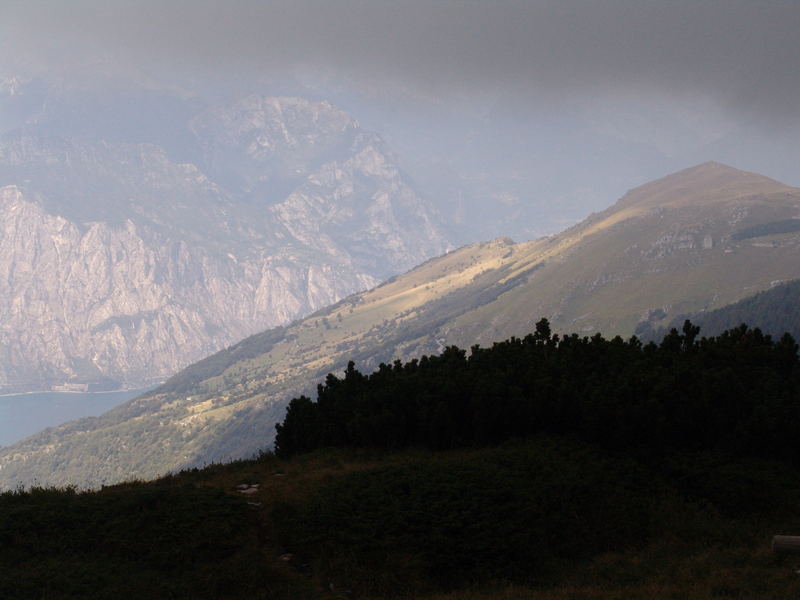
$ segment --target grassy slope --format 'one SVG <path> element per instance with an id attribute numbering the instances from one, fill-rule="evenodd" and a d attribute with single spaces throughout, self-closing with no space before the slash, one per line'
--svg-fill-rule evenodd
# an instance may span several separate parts
<path id="1" fill-rule="evenodd" d="M 0 486 L 12 487 L 21 481 L 87 485 L 114 482 L 130 476 L 152 477 L 176 468 L 249 455 L 271 443 L 274 423 L 282 418 L 284 404 L 291 396 L 310 391 L 327 372 L 343 368 L 350 358 L 365 372 L 385 361 L 439 351 L 446 343 L 468 346 L 528 333 L 540 317 L 549 317 L 555 330 L 630 334 L 641 319 L 656 308 L 667 314 L 651 325 L 660 326 L 676 314 L 722 306 L 769 287 L 774 281 L 800 278 L 800 263 L 797 259 L 799 234 L 792 232 L 735 240 L 733 232 L 796 216 L 800 192 L 766 178 L 711 163 L 687 170 L 631 191 L 613 207 L 554 237 L 518 244 L 503 240 L 468 246 L 427 263 L 368 292 L 356 295 L 290 326 L 254 336 L 185 370 L 151 395 L 133 401 L 97 419 L 85 420 L 39 434 L 0 452 Z M 706 236 L 713 247 L 702 247 Z"/>
<path id="2" fill-rule="evenodd" d="M 326 450 L 284 462 L 271 456 L 193 471 L 150 483 L 125 484 L 86 494 L 40 490 L 0 495 L 0 594 L 5 598 L 111 598 L 124 593 L 153 598 L 407 598 L 484 600 L 618 598 L 790 598 L 800 593 L 793 561 L 773 558 L 768 547 L 772 534 L 800 532 L 796 509 L 800 488 L 797 470 L 781 464 L 704 455 L 675 457 L 668 465 L 645 465 L 564 439 L 540 438 L 494 448 L 442 453 L 409 451 L 385 456 Z M 234 490 L 239 483 L 261 483 L 258 493 L 245 497 Z"/>

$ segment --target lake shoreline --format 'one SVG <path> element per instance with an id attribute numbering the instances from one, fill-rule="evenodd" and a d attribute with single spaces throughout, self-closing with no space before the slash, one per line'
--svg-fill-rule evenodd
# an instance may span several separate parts
<path id="1" fill-rule="evenodd" d="M 55 427 L 74 420 L 89 417 L 96 417 L 124 403 L 147 393 L 157 386 L 130 388 L 112 391 L 96 391 L 90 392 L 66 391 L 24 392 L 0 395 L 0 446 L 5 447 L 9 446 L 50 427 Z"/>
<path id="2" fill-rule="evenodd" d="M 120 388 L 112 390 L 82 391 L 52 390 L 39 390 L 19 392 L 0 393 L 0 398 L 18 396 L 40 394 L 75 394 L 79 395 L 102 394 L 120 393 L 140 390 L 147 391 L 153 389 L 164 382 L 160 382 L 151 386 L 139 387 Z"/>

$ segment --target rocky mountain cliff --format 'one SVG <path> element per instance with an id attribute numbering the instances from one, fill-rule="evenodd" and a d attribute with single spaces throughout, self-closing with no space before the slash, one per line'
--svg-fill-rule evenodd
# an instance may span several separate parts
<path id="1" fill-rule="evenodd" d="M 288 322 L 445 251 L 449 246 L 436 224 L 435 212 L 416 193 L 380 136 L 363 130 L 350 116 L 325 102 L 253 96 L 223 107 L 186 115 L 186 130 L 193 138 L 197 162 L 175 162 L 160 145 L 78 137 L 45 136 L 34 125 L 21 127 L 0 136 L 0 290 L 0 390 L 46 389 L 64 381 L 95 383 L 113 380 L 132 386 L 162 380 L 178 369 L 254 332 Z"/>
<path id="2" fill-rule="evenodd" d="M 301 393 L 313 395 L 314 386 L 329 372 L 341 370 L 351 358 L 364 373 L 383 363 L 441 351 L 448 343 L 465 347 L 529 333 L 540 318 L 549 317 L 555 331 L 631 335 L 642 321 L 656 327 L 678 314 L 723 306 L 800 275 L 800 191 L 764 177 L 708 162 L 633 190 L 612 207 L 553 237 L 517 244 L 507 238 L 467 246 L 426 263 L 367 292 L 356 294 L 289 326 L 272 329 L 246 339 L 183 370 L 159 388 L 98 418 L 79 421 L 46 431 L 0 451 L 0 485 L 9 486 L 32 481 L 60 484 L 98 485 L 133 477 L 148 478 L 175 469 L 250 455 L 272 443 L 275 422 L 281 421 L 287 400 Z"/>

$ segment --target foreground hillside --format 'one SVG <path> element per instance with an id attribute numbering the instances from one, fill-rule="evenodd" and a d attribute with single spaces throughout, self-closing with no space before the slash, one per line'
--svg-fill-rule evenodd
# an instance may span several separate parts
<path id="1" fill-rule="evenodd" d="M 284 461 L 271 457 L 208 468 L 149 483 L 125 484 L 90 493 L 38 490 L 0 495 L 0 595 L 6 599 L 75 598 L 242 598 L 300 600 L 347 598 L 416 598 L 428 600 L 620 600 L 634 598 L 705 600 L 714 598 L 785 599 L 800 594 L 794 561 L 774 557 L 769 549 L 772 534 L 800 532 L 796 508 L 800 492 L 798 470 L 775 462 L 739 459 L 713 454 L 685 454 L 660 470 L 562 438 L 541 438 L 490 449 L 436 453 L 413 451 L 381 455 L 329 450 Z M 260 484 L 253 495 L 241 494 L 236 487 L 245 484 Z"/>
<path id="2" fill-rule="evenodd" d="M 146 396 L 134 400 L 98 418 L 79 421 L 54 428 L 0 451 L 0 485 L 12 487 L 21 482 L 96 485 L 137 477 L 150 478 L 180 468 L 248 456 L 270 443 L 274 424 L 282 418 L 288 398 L 312 391 L 328 372 L 343 370 L 350 359 L 366 372 L 385 362 L 438 352 L 452 343 L 464 347 L 529 333 L 541 317 L 549 317 L 554 332 L 603 332 L 630 335 L 642 320 L 655 328 L 679 314 L 724 306 L 768 288 L 775 282 L 800 278 L 800 190 L 757 175 L 710 162 L 632 190 L 611 208 L 556 236 L 518 244 L 506 239 L 465 247 L 428 262 L 369 291 L 352 296 L 305 319 L 251 337 L 189 367 Z"/>
<path id="3" fill-rule="evenodd" d="M 770 554 L 771 535 L 800 533 L 797 451 L 800 369 L 796 343 L 787 336 L 777 342 L 745 327 L 704 339 L 690 323 L 655 346 L 613 339 L 552 336 L 542 320 L 534 334 L 473 351 L 468 359 L 454 347 L 440 355 L 384 367 L 367 377 L 350 367 L 343 378 L 329 375 L 315 402 L 300 397 L 292 403 L 278 435 L 278 454 L 188 471 L 153 482 L 124 484 L 84 493 L 39 489 L 0 494 L 0 593 L 5 598 L 111 598 L 124 593 L 153 598 L 417 598 L 431 600 L 687 598 L 790 598 L 800 593 L 793 562 Z M 428 422 L 417 419 L 420 410 L 439 417 Z M 416 428 L 423 437 L 396 435 Z M 620 391 L 619 378 L 629 381 L 629 389 Z"/>

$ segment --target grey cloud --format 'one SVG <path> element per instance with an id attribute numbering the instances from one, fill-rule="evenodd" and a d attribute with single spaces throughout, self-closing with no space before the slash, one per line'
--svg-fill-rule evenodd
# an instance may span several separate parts
<path id="1" fill-rule="evenodd" d="M 128 65 L 199 69 L 243 69 L 266 71 L 296 66 L 333 69 L 357 78 L 392 81 L 436 93 L 499 89 L 559 97 L 567 93 L 647 87 L 663 92 L 708 94 L 729 107 L 768 115 L 795 118 L 800 114 L 800 3 L 793 0 L 672 0 L 586 0 L 582 1 L 450 0 L 407 1 L 319 0 L 214 2 L 209 0 L 121 1 L 17 2 L 6 0 L 0 16 L 7 52 L 32 53 L 47 47 L 53 55 L 85 59 L 89 56 L 107 56 Z"/>

